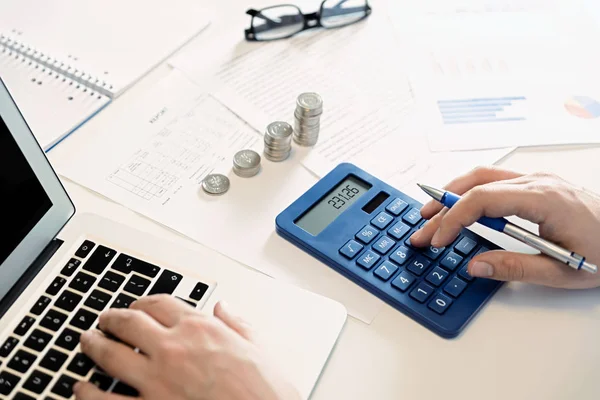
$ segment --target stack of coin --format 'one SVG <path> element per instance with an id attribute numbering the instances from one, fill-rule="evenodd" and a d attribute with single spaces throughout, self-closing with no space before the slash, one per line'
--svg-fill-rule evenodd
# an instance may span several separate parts
<path id="1" fill-rule="evenodd" d="M 210 174 L 205 177 L 202 183 L 202 188 L 207 194 L 214 195 L 221 195 L 225 193 L 229 190 L 230 186 L 230 182 L 228 178 L 221 174 Z"/>
<path id="2" fill-rule="evenodd" d="M 291 151 L 291 142 L 293 131 L 292 126 L 286 122 L 281 121 L 277 121 L 269 124 L 267 127 L 264 138 L 264 153 L 266 158 L 272 161 L 282 161 L 288 158 Z"/>
<path id="3" fill-rule="evenodd" d="M 298 145 L 305 146 L 312 146 L 317 143 L 320 127 L 320 120 L 323 110 L 323 102 L 321 97 L 316 93 L 309 92 L 300 94 L 297 99 L 296 108 L 294 115 L 295 119 L 294 134 L 294 140 Z"/>
<path id="4" fill-rule="evenodd" d="M 261 164 L 261 158 L 259 154 L 253 150 L 246 149 L 238 152 L 234 155 L 233 162 L 233 170 L 235 174 L 241 177 L 251 177 L 255 175 L 259 172 Z"/>

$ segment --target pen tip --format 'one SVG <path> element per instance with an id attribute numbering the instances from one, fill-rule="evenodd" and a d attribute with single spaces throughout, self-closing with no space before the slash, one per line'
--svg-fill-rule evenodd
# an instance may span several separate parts
<path id="1" fill-rule="evenodd" d="M 416 183 L 419 188 L 423 189 L 423 185 L 419 183 Z"/>

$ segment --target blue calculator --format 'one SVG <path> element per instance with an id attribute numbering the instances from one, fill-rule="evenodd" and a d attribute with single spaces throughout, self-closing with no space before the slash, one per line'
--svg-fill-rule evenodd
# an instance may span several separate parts
<path id="1" fill-rule="evenodd" d="M 348 162 L 339 165 L 275 218 L 278 234 L 424 326 L 444 338 L 455 338 L 500 287 L 502 282 L 469 276 L 466 264 L 474 255 L 500 247 L 465 229 L 451 245 L 444 248 L 416 248 L 411 245 L 409 237 L 425 223 L 420 214 L 422 204 Z"/>

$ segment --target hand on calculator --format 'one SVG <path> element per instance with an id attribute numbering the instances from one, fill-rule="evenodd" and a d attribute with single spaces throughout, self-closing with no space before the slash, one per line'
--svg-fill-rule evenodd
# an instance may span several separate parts
<path id="1" fill-rule="evenodd" d="M 471 225 L 483 216 L 494 217 L 517 216 L 538 224 L 540 236 L 579 254 L 585 254 L 592 263 L 600 263 L 600 197 L 550 174 L 541 173 L 526 175 L 495 168 L 478 168 L 448 183 L 445 189 L 464 197 L 450 210 L 435 201 L 425 204 L 421 210 L 422 217 L 430 220 L 411 237 L 411 243 L 418 247 L 430 245 L 438 247 L 445 246 L 452 242 L 463 228 Z M 560 288 L 590 288 L 600 286 L 600 274 L 582 273 L 543 255 L 520 254 L 504 251 L 490 251 L 478 255 L 469 263 L 468 270 L 472 276 L 489 278 L 504 281 L 520 281 Z"/>
<path id="2" fill-rule="evenodd" d="M 265 363 L 258 347 L 252 340 L 252 330 L 244 321 L 230 313 L 222 303 L 217 304 L 214 310 L 214 317 L 200 314 L 178 299 L 165 295 L 145 297 L 132 304 L 129 309 L 111 309 L 100 316 L 100 328 L 139 349 L 139 353 L 124 344 L 108 339 L 98 331 L 87 331 L 81 338 L 82 350 L 110 375 L 123 381 L 140 392 L 140 397 L 146 400 L 160 399 L 183 400 L 194 399 L 259 400 L 297 400 L 299 396 L 293 387 L 284 380 L 275 369 Z M 74 390 L 77 399 L 90 400 L 119 400 L 130 398 L 103 392 L 90 383 L 78 383 Z"/>

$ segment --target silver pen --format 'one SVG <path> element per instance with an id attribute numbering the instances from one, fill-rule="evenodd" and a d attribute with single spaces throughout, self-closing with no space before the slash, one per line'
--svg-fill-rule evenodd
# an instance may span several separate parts
<path id="1" fill-rule="evenodd" d="M 565 249 L 534 234 L 511 223 L 504 218 L 495 218 L 483 217 L 476 221 L 481 224 L 497 231 L 502 232 L 515 239 L 532 247 L 546 255 L 577 270 L 583 270 L 591 273 L 595 273 L 599 270 L 596 265 L 586 261 L 585 257 Z M 450 208 L 459 201 L 461 197 L 453 193 L 434 188 L 426 185 L 418 184 L 421 189 L 431 197 L 445 206 Z"/>

